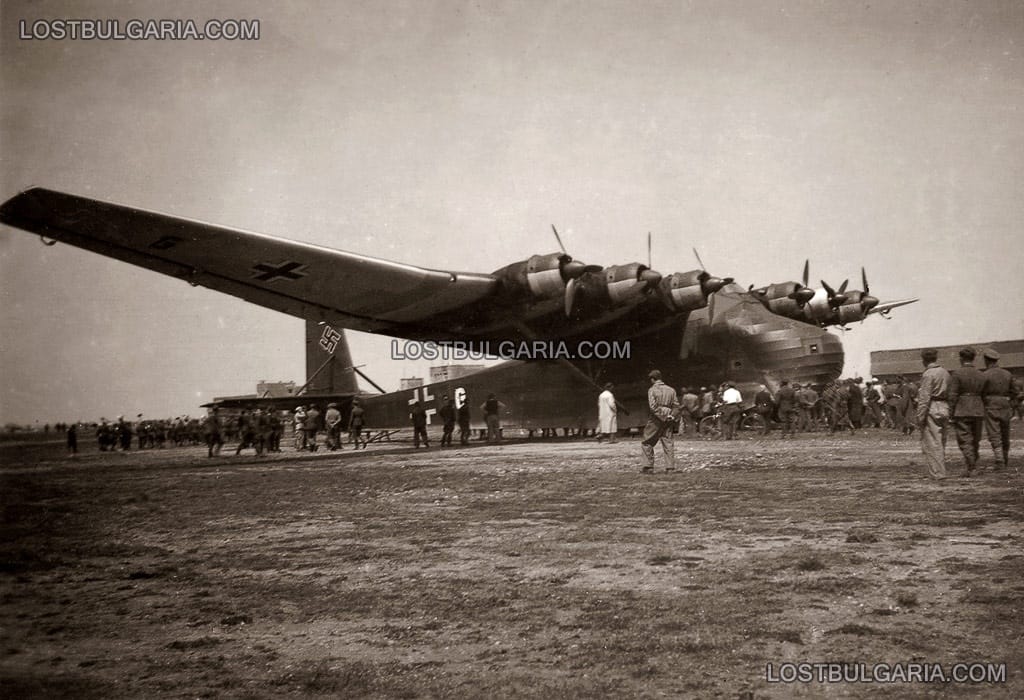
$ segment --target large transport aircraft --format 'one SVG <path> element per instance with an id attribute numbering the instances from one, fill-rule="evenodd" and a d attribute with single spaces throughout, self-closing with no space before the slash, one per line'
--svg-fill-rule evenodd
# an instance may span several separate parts
<path id="1" fill-rule="evenodd" d="M 473 427 L 484 425 L 479 407 L 492 392 L 503 402 L 502 427 L 525 430 L 596 427 L 598 392 L 607 381 L 615 385 L 620 428 L 640 427 L 647 421 L 647 372 L 657 367 L 672 386 L 709 386 L 732 380 L 742 389 L 761 382 L 775 389 L 783 379 L 821 384 L 839 376 L 843 365 L 842 342 L 825 328 L 849 323 L 917 300 L 881 303 L 869 294 L 863 270 L 864 291 L 807 287 L 808 268 L 805 263 L 803 283 L 786 282 L 745 290 L 730 279 L 714 277 L 702 268 L 664 275 L 639 262 L 605 267 L 580 263 L 563 251 L 531 257 L 488 274 L 433 270 L 123 206 L 41 188 L 31 188 L 0 205 L 0 222 L 41 236 L 46 243 L 63 242 L 247 300 L 307 320 L 307 384 L 301 396 L 264 401 L 279 408 L 336 400 L 346 415 L 352 398 L 359 395 L 369 428 L 408 428 L 410 404 L 421 400 L 432 424 L 445 394 L 457 405 L 469 402 Z M 455 342 L 474 352 L 484 349 L 520 357 L 454 380 L 396 392 L 373 394 L 361 392 L 344 333 L 347 328 L 452 348 Z"/>

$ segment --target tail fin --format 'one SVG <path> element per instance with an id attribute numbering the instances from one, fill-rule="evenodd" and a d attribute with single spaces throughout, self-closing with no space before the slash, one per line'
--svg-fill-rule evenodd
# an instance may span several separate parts
<path id="1" fill-rule="evenodd" d="M 343 329 L 337 329 L 327 324 L 307 320 L 305 336 L 306 348 L 306 386 L 305 393 L 313 395 L 358 393 L 359 391 L 350 351 Z"/>

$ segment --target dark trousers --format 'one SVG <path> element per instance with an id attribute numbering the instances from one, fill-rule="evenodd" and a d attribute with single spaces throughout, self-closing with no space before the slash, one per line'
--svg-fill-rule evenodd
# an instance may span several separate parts
<path id="1" fill-rule="evenodd" d="M 1011 413 L 1009 409 L 993 409 L 987 408 L 984 423 L 987 435 L 995 455 L 997 463 L 1004 467 L 1008 465 L 1008 461 L 1010 442 L 1010 425 Z"/>
<path id="2" fill-rule="evenodd" d="M 425 447 L 429 447 L 429 440 L 425 426 L 414 426 L 414 447 L 418 448 L 420 443 L 421 437 Z"/>
<path id="3" fill-rule="evenodd" d="M 980 443 L 983 427 L 983 417 L 954 417 L 953 422 L 957 442 L 966 462 L 968 471 L 973 471 L 978 460 Z"/>

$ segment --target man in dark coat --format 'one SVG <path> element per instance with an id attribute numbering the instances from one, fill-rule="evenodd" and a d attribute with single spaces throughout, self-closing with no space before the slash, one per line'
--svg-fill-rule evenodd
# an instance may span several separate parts
<path id="1" fill-rule="evenodd" d="M 983 355 L 986 367 L 984 372 L 985 380 L 982 391 L 982 397 L 985 410 L 985 428 L 996 459 L 996 471 L 1007 467 L 1010 447 L 1010 421 L 1012 413 L 1012 404 L 1016 396 L 1016 392 L 1010 372 L 998 366 L 999 353 L 993 349 L 987 349 Z"/>
<path id="2" fill-rule="evenodd" d="M 782 425 L 782 437 L 793 437 L 793 425 L 797 418 L 798 413 L 796 393 L 787 380 L 783 380 L 776 396 L 776 402 L 778 417 Z"/>
<path id="3" fill-rule="evenodd" d="M 960 367 L 951 372 L 948 400 L 957 441 L 966 463 L 966 470 L 962 477 L 972 477 L 975 473 L 984 421 L 985 411 L 982 395 L 986 377 L 974 364 L 976 354 L 974 348 L 966 347 L 959 351 Z"/>

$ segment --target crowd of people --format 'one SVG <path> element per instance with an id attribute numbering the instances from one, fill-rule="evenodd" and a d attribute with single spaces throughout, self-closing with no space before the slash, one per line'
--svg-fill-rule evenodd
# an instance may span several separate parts
<path id="1" fill-rule="evenodd" d="M 987 434 L 996 460 L 995 470 L 1005 469 L 1009 464 L 1010 422 L 1014 416 L 1020 417 L 1024 388 L 1021 379 L 998 367 L 999 353 L 991 349 L 984 351 L 985 370 L 974 367 L 975 351 L 970 347 L 960 351 L 961 367 L 950 373 L 936 364 L 937 351 L 928 349 L 921 354 L 926 368 L 919 385 L 900 375 L 890 382 L 863 381 L 860 377 L 831 381 L 818 392 L 813 385 L 782 381 L 774 394 L 761 384 L 748 410 L 735 384 L 728 382 L 716 388 L 701 387 L 699 393 L 684 385 L 679 393 L 664 383 L 659 369 L 649 372 L 650 387 L 648 393 L 649 419 L 643 430 L 641 444 L 645 462 L 642 472 L 653 472 L 656 445 L 661 443 L 668 471 L 674 470 L 674 434 L 694 434 L 701 421 L 714 418 L 724 440 L 734 439 L 744 412 L 758 415 L 761 432 L 766 433 L 777 425 L 783 440 L 801 431 L 823 430 L 831 433 L 869 428 L 890 429 L 909 436 L 919 429 L 931 477 L 945 478 L 944 457 L 947 424 L 953 427 L 967 466 L 964 476 L 969 477 L 978 471 L 979 449 L 983 429 Z M 618 405 L 609 382 L 598 397 L 598 440 L 616 441 Z"/>

